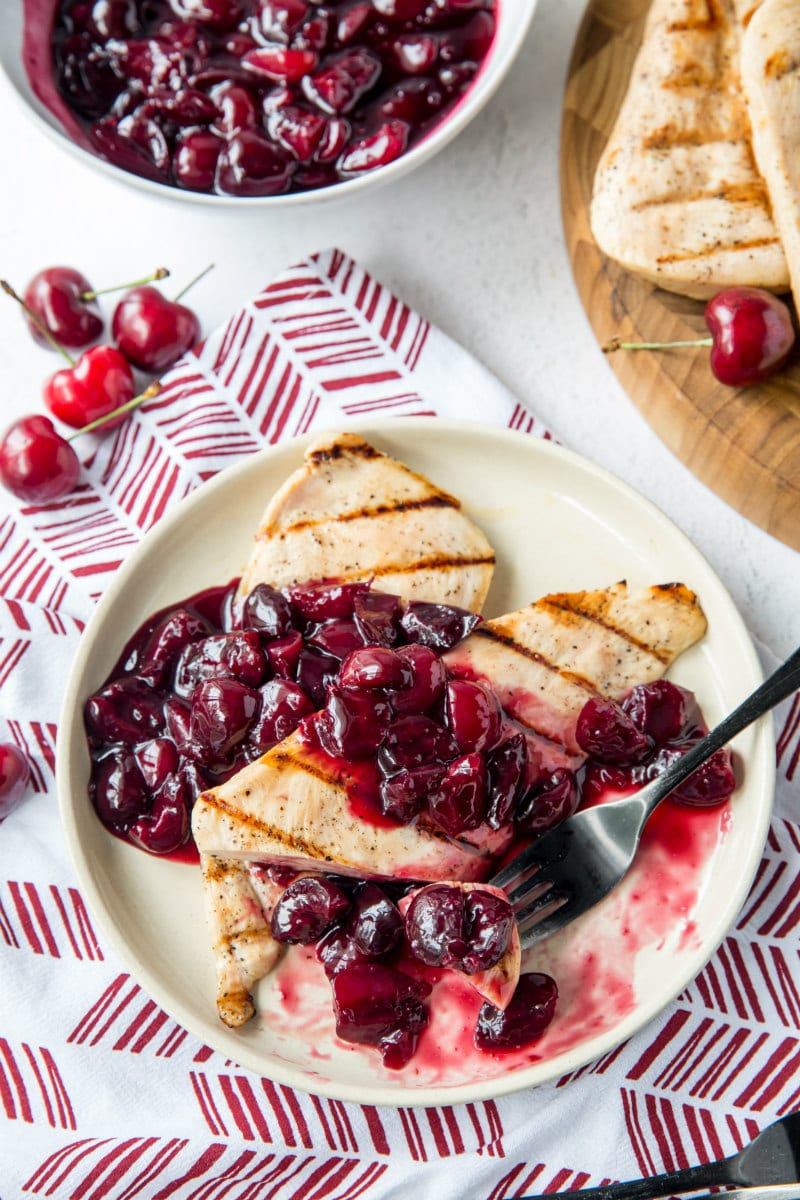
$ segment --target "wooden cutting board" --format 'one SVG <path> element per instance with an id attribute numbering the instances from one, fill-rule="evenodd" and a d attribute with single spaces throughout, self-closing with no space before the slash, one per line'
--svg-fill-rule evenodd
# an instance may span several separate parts
<path id="1" fill-rule="evenodd" d="M 745 389 L 731 389 L 716 381 L 708 365 L 707 349 L 617 352 L 606 359 L 636 406 L 662 440 L 696 476 L 743 515 L 791 547 L 800 550 L 800 352 L 795 354 L 794 365 L 766 383 Z M 641 36 L 648 0 L 590 0 L 575 42 L 565 95 L 561 147 L 561 194 L 566 241 L 577 287 L 590 321 L 601 345 L 618 333 L 626 340 L 664 341 L 706 336 L 702 303 L 670 294 L 630 274 L 600 253 L 590 234 L 589 210 L 595 166 L 618 113 Z"/>

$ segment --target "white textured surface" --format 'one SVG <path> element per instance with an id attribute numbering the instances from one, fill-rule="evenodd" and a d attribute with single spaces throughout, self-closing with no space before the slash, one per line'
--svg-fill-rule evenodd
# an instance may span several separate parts
<path id="1" fill-rule="evenodd" d="M 336 244 L 480 359 L 572 448 L 618 474 L 660 506 L 696 544 L 725 582 L 754 634 L 783 657 L 800 642 L 797 554 L 747 521 L 694 478 L 657 438 L 624 393 L 598 347 L 579 302 L 564 247 L 558 188 L 558 160 L 563 84 L 584 0 L 540 0 L 527 41 L 502 88 L 465 132 L 429 163 L 375 195 L 265 215 L 257 210 L 195 210 L 188 202 L 158 200 L 108 180 L 59 148 L 29 120 L 4 78 L 0 78 L 0 110 L 3 114 L 4 185 L 0 199 L 0 273 L 21 288 L 40 267 L 61 263 L 80 267 L 97 287 L 137 277 L 159 264 L 170 267 L 176 291 L 210 261 L 216 268 L 190 296 L 207 332 L 287 265 L 311 252 Z M 10 300 L 0 310 L 1 424 L 27 412 L 42 410 L 40 385 L 57 360 L 30 341 Z M 14 502 L 0 491 L 0 513 Z"/>

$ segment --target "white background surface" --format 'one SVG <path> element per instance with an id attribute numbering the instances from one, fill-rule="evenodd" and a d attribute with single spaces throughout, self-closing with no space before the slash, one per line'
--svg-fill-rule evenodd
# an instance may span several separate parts
<path id="1" fill-rule="evenodd" d="M 216 266 L 188 297 L 207 333 L 287 265 L 312 252 L 336 245 L 476 356 L 549 425 L 561 441 L 624 478 L 663 509 L 696 544 L 722 578 L 754 634 L 784 658 L 800 641 L 797 554 L 747 521 L 692 476 L 655 435 L 622 390 L 596 342 L 577 296 L 564 246 L 559 199 L 558 166 L 562 95 L 570 53 L 584 0 L 540 0 L 530 33 L 504 84 L 470 126 L 439 155 L 404 178 L 363 197 L 273 211 L 194 208 L 187 201 L 158 199 L 104 177 L 57 145 L 28 117 L 4 77 L 0 77 L 4 164 L 0 194 L 0 273 L 21 290 L 37 270 L 56 263 L 79 267 L 97 288 L 135 278 L 160 265 L 170 267 L 175 293 L 210 261 Z M 26 413 L 43 410 L 40 385 L 61 364 L 29 338 L 13 302 L 0 298 L 1 425 Z M 17 502 L 0 490 L 0 515 Z"/>

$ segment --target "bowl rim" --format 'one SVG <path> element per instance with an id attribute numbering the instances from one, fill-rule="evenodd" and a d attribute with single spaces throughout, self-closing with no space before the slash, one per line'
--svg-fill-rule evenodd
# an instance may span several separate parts
<path id="1" fill-rule="evenodd" d="M 495 93 L 508 73 L 526 38 L 538 5 L 538 0 L 494 0 L 497 26 L 492 43 L 475 79 L 450 113 L 413 146 L 394 161 L 362 176 L 317 189 L 266 196 L 236 196 L 197 192 L 148 179 L 118 167 L 74 141 L 58 119 L 36 95 L 30 85 L 19 45 L 9 36 L 0 47 L 0 70 L 4 74 L 15 99 L 34 124 L 56 144 L 78 161 L 122 185 L 128 185 L 157 198 L 180 201 L 208 208 L 294 207 L 346 199 L 366 188 L 386 185 L 424 163 L 461 133 Z M 16 72 L 9 67 L 16 51 Z M 19 27 L 20 38 L 24 29 L 24 18 Z M 25 0 L 20 0 L 19 9 L 24 9 Z"/>

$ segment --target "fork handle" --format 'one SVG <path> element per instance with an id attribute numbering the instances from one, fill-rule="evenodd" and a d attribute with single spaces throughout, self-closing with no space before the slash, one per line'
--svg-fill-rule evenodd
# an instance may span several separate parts
<path id="1" fill-rule="evenodd" d="M 660 801 L 676 788 L 698 767 L 739 733 L 800 687 L 800 647 L 746 699 L 685 754 L 674 762 L 659 776 L 639 792 L 638 797 L 642 801 L 646 820 Z"/>
<path id="2" fill-rule="evenodd" d="M 543 1196 L 525 1195 L 518 1200 L 649 1200 L 654 1197 L 679 1195 L 717 1186 L 731 1186 L 748 1183 L 735 1169 L 735 1156 L 732 1160 L 724 1159 L 643 1179 L 612 1183 L 605 1186 L 561 1192 L 556 1195 Z M 718 1200 L 725 1200 L 723 1193 Z"/>

